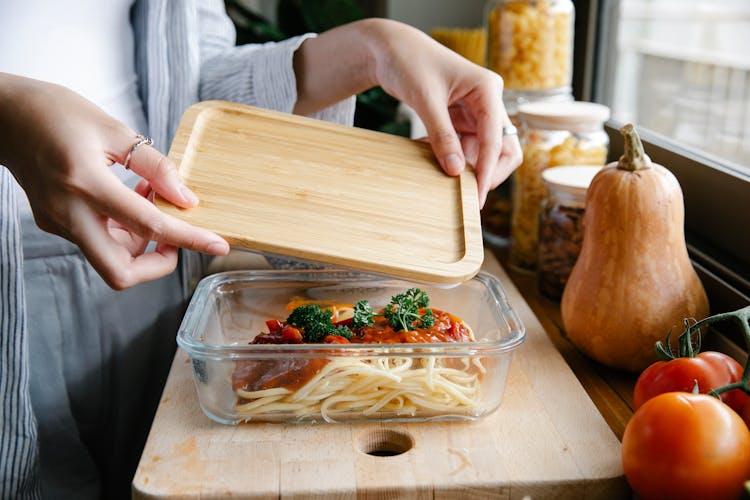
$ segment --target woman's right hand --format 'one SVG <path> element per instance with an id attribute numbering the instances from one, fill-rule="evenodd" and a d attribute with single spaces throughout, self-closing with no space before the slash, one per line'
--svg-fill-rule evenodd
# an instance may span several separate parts
<path id="1" fill-rule="evenodd" d="M 187 208 L 197 205 L 199 199 L 180 181 L 177 169 L 169 159 L 150 146 L 143 145 L 135 150 L 127 166 L 144 179 L 134 191 L 126 187 L 109 168 L 115 161 L 122 164 L 136 140 L 136 133 L 69 89 L 40 81 L 0 73 L 0 163 L 9 168 L 27 194 L 36 221 L 41 229 L 61 236 L 78 245 L 91 264 L 112 288 L 121 289 L 167 275 L 176 268 L 178 247 L 220 256 L 229 252 L 229 244 L 213 233 L 164 214 L 149 201 L 152 190 L 176 205 Z M 149 240 L 157 242 L 154 252 L 145 252 Z"/>
<path id="2" fill-rule="evenodd" d="M 500 76 L 467 60 L 415 28 L 396 21 L 384 19 L 366 19 L 332 29 L 315 38 L 308 38 L 295 53 L 294 62 L 297 87 L 297 101 L 293 112 L 300 114 L 310 114 L 352 94 L 377 85 L 415 110 L 425 125 L 435 157 L 445 172 L 452 176 L 460 174 L 467 162 L 473 166 L 476 174 L 480 207 L 485 203 L 488 192 L 507 179 L 522 161 L 522 151 L 517 135 L 504 135 L 512 124 L 502 101 L 503 82 Z"/>

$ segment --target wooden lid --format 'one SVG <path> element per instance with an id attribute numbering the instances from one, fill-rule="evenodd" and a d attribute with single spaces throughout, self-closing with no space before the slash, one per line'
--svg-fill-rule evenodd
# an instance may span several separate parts
<path id="1" fill-rule="evenodd" d="M 482 265 L 483 252 L 476 180 L 470 167 L 457 177 L 450 177 L 442 172 L 428 144 L 392 135 L 221 101 L 206 101 L 190 107 L 183 116 L 168 156 L 178 167 L 183 180 L 202 200 L 198 207 L 183 210 L 158 197 L 156 203 L 164 212 L 223 236 L 233 246 L 418 281 L 453 284 L 472 278 Z"/>

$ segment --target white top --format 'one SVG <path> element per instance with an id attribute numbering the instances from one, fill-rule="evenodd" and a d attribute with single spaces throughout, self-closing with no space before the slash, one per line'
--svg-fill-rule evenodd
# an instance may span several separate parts
<path id="1" fill-rule="evenodd" d="M 134 0 L 78 0 L 74 1 L 25 0 L 0 2 L 0 71 L 63 85 L 86 97 L 111 115 L 143 135 L 148 133 L 146 120 L 137 89 L 133 32 L 129 18 Z M 137 176 L 117 166 L 114 171 L 131 186 L 137 180 Z"/>

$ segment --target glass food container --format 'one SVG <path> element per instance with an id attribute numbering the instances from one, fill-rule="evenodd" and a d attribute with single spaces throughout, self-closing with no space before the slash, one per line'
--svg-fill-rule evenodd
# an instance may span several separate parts
<path id="1" fill-rule="evenodd" d="M 586 191 L 593 177 L 601 170 L 602 166 L 561 166 L 549 168 L 541 173 L 548 194 L 541 207 L 539 229 L 538 287 L 542 295 L 553 300 L 560 300 L 566 283 L 580 252 L 583 239 L 583 219 Z"/>
<path id="2" fill-rule="evenodd" d="M 522 96 L 548 96 L 558 94 L 571 94 L 574 21 L 575 10 L 572 0 L 490 0 L 485 7 L 488 47 L 487 52 L 488 68 L 503 76 L 506 98 L 512 100 Z"/>
<path id="3" fill-rule="evenodd" d="M 359 421 L 473 420 L 488 415 L 500 406 L 513 352 L 524 341 L 524 329 L 499 282 L 494 276 L 481 272 L 470 280 L 451 288 L 384 279 L 347 271 L 325 270 L 300 271 L 238 271 L 215 274 L 201 281 L 191 301 L 176 340 L 190 357 L 200 406 L 208 417 L 220 423 L 233 424 L 250 421 L 297 423 Z M 416 286 L 428 293 L 431 307 L 448 312 L 463 320 L 473 330 L 474 342 L 386 344 L 249 344 L 257 334 L 268 331 L 267 320 L 284 319 L 289 315 L 288 303 L 351 304 L 366 298 L 375 310 L 385 306 L 393 296 Z M 253 392 L 248 394 L 248 379 L 284 381 L 252 388 Z"/>
<path id="4" fill-rule="evenodd" d="M 510 251 L 509 262 L 515 269 L 534 272 L 537 268 L 538 252 L 539 217 L 540 206 L 547 194 L 542 178 L 542 172 L 549 167 L 565 165 L 605 165 L 610 140 L 603 127 L 604 123 L 609 117 L 609 108 L 600 104 L 575 101 L 553 103 L 539 102 L 522 104 L 519 108 L 519 117 L 521 122 L 520 137 L 524 157 L 522 163 L 514 173 L 513 205 L 511 220 Z"/>

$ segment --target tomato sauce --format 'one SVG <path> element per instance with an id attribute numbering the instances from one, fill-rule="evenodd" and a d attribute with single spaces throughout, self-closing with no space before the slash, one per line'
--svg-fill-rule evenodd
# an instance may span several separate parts
<path id="1" fill-rule="evenodd" d="M 470 330 L 464 324 L 460 319 L 448 313 L 436 309 L 432 309 L 435 320 L 434 324 L 429 328 L 419 328 L 407 331 L 395 331 L 383 316 L 376 316 L 374 319 L 375 325 L 363 327 L 353 332 L 350 343 L 372 343 L 376 344 L 387 343 L 431 343 L 454 342 L 468 342 L 472 341 Z"/>

